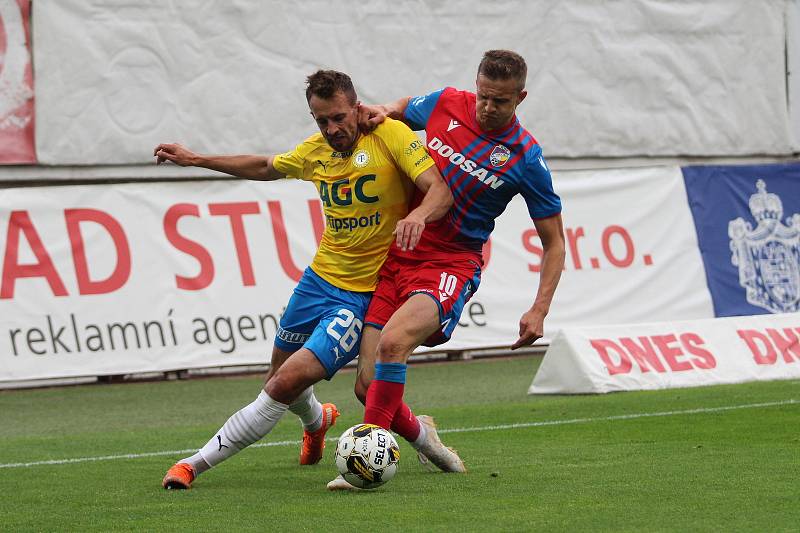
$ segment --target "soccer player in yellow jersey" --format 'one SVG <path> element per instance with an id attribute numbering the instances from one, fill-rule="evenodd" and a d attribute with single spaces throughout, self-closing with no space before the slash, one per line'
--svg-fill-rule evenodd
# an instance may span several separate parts
<path id="1" fill-rule="evenodd" d="M 178 144 L 160 144 L 154 151 L 158 164 L 168 160 L 182 166 L 199 166 L 250 179 L 268 181 L 287 177 L 314 182 L 323 204 L 326 226 L 317 253 L 293 292 L 282 318 L 273 349 L 271 364 L 263 390 L 255 401 L 233 414 L 200 451 L 171 466 L 161 484 L 167 489 L 187 489 L 198 475 L 267 435 L 287 409 L 298 415 L 305 425 L 300 464 L 314 464 L 321 460 L 325 434 L 339 415 L 334 404 L 320 404 L 313 393 L 313 383 L 330 378 L 357 355 L 364 315 L 377 282 L 377 274 L 393 241 L 402 248 L 414 249 L 426 224 L 442 217 L 452 204 L 452 195 L 422 143 L 404 123 L 389 120 L 367 135 L 358 132 L 358 102 L 352 82 L 346 74 L 334 71 L 318 71 L 307 78 L 306 100 L 321 133 L 313 135 L 291 151 L 273 156 L 245 155 L 221 156 L 198 155 Z M 408 206 L 415 187 L 424 195 L 423 202 L 409 213 Z"/>

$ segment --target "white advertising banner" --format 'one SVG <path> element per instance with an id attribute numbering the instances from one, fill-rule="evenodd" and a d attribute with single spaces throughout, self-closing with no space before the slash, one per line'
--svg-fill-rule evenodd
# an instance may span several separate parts
<path id="1" fill-rule="evenodd" d="M 547 157 L 578 157 L 789 154 L 792 148 L 786 95 L 786 0 L 702 0 L 675 2 L 655 0 L 586 1 L 452 1 L 379 0 L 356 3 L 310 0 L 303 2 L 240 0 L 232 2 L 137 0 L 36 0 L 33 4 L 38 160 L 47 165 L 145 164 L 149 148 L 162 141 L 180 141 L 203 153 L 281 153 L 314 131 L 304 96 L 305 77 L 320 67 L 349 72 L 362 102 L 381 103 L 450 86 L 473 91 L 478 63 L 487 49 L 511 48 L 527 59 L 529 96 L 519 108 L 521 120 L 541 142 Z"/>
<path id="2" fill-rule="evenodd" d="M 561 171 L 553 173 L 554 187 L 562 198 L 567 257 L 564 270 L 545 324 L 545 341 L 549 340 L 560 328 L 572 325 L 615 324 L 637 322 L 644 317 L 652 321 L 713 317 L 714 313 L 681 172 L 679 166 L 591 171 Z M 485 264 L 479 289 L 467 305 L 451 341 L 441 347 L 447 349 L 463 349 L 509 346 L 518 338 L 519 318 L 533 304 L 538 286 L 542 255 L 542 246 L 523 200 L 518 195 L 498 220 L 484 255 Z"/>
<path id="3" fill-rule="evenodd" d="M 0 381 L 127 373 L 266 363 L 282 310 L 302 270 L 311 260 L 324 224 L 317 192 L 310 184 L 286 181 L 265 184 L 240 180 L 0 189 L 0 250 L 3 259 L 0 286 Z M 562 195 L 567 239 L 566 267 L 545 327 L 548 337 L 564 326 L 633 322 L 645 317 L 654 320 L 714 316 L 678 167 L 647 169 L 559 172 L 554 177 L 557 191 Z M 542 248 L 523 201 L 515 200 L 501 217 L 487 249 L 485 270 L 480 288 L 465 309 L 458 329 L 444 350 L 509 346 L 517 339 L 519 316 L 532 305 L 537 289 Z"/>
<path id="4" fill-rule="evenodd" d="M 599 393 L 628 390 L 660 389 L 783 379 L 800 378 L 800 313 L 777 315 L 763 315 L 602 327 L 571 327 L 562 329 L 549 348 L 529 389 L 530 394 Z"/>
<path id="5" fill-rule="evenodd" d="M 207 182 L 25 188 L 0 190 L 0 249 L 4 250 L 0 303 L 0 381 L 127 373 L 267 362 L 281 312 L 296 281 L 316 250 L 315 225 L 322 226 L 321 209 L 314 188 L 286 181 L 266 187 L 239 180 Z"/>

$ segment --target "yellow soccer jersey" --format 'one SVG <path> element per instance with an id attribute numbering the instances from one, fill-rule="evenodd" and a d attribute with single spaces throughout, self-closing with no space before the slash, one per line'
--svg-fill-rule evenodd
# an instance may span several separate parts
<path id="1" fill-rule="evenodd" d="M 414 188 L 412 181 L 434 164 L 424 145 L 404 123 L 386 118 L 372 133 L 360 136 L 351 152 L 335 152 L 318 132 L 291 151 L 276 156 L 273 163 L 275 169 L 289 177 L 314 182 L 322 202 L 326 226 L 317 252 L 311 264 L 312 270 L 331 284 L 342 289 L 361 292 L 373 291 L 377 283 L 377 274 L 387 255 L 397 222 L 407 215 L 409 202 Z"/>

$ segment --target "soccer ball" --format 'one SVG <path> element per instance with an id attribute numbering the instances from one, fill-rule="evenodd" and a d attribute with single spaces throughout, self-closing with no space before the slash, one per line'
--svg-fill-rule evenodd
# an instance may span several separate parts
<path id="1" fill-rule="evenodd" d="M 396 474 L 399 458 L 399 448 L 396 441 L 390 432 L 376 425 L 368 424 L 359 424 L 346 430 L 339 439 L 335 453 L 335 461 L 339 472 L 351 485 L 365 489 L 375 489 L 388 481 Z"/>

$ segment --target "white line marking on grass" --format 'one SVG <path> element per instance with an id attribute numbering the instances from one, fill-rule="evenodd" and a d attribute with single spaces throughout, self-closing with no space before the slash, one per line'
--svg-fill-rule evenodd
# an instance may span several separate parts
<path id="1" fill-rule="evenodd" d="M 567 419 L 533 422 L 471 427 L 463 428 L 439 429 L 438 434 L 476 432 L 563 425 L 657 417 L 714 413 L 737 410 L 800 404 L 800 400 L 790 399 L 782 401 L 704 408 L 647 413 L 636 413 L 603 417 Z M 123 459 L 135 459 L 159 456 L 176 455 L 196 452 L 197 449 L 176 450 L 101 456 L 38 461 L 21 463 L 0 463 L 0 468 L 20 468 L 49 465 L 59 465 Z M 299 445 L 301 441 L 292 440 L 290 441 L 278 441 L 252 444 L 249 448 L 256 448 Z M 338 437 L 330 437 L 325 441 L 333 442 L 337 441 Z"/>
<path id="2" fill-rule="evenodd" d="M 89 457 L 38 461 L 22 463 L 12 463 L 0 464 L 0 468 L 11 468 L 28 467 L 44 465 L 57 465 L 77 463 L 123 459 L 134 459 L 158 456 L 186 454 L 197 452 L 198 448 L 189 449 L 151 452 Z M 298 445 L 303 441 L 275 441 L 271 442 L 257 443 L 249 446 L 248 448 L 256 448 L 282 446 Z M 328 440 L 339 440 L 338 439 L 325 439 Z"/>
<path id="3" fill-rule="evenodd" d="M 648 413 L 639 413 L 593 418 L 583 418 L 511 424 L 466 428 L 440 429 L 437 433 L 456 433 L 512 429 L 573 424 L 606 421 L 613 421 L 655 417 L 698 414 L 704 414 L 737 410 L 788 405 L 800 404 L 800 400 L 791 399 L 783 401 L 748 404 L 710 408 L 704 408 Z"/>

